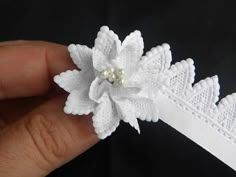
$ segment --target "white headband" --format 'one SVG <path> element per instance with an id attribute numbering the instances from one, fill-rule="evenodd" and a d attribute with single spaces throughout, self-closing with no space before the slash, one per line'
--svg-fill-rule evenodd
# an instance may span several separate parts
<path id="1" fill-rule="evenodd" d="M 236 94 L 228 95 L 216 105 L 219 95 L 219 85 L 217 76 L 207 78 L 193 85 L 195 74 L 193 60 L 189 59 L 182 61 L 170 66 L 172 58 L 170 48 L 168 44 L 163 44 L 152 49 L 143 56 L 143 39 L 139 31 L 135 31 L 125 38 L 125 40 L 121 43 L 116 34 L 104 25 L 100 30 L 95 41 L 95 46 L 91 49 L 86 46 L 72 44 L 68 47 L 72 60 L 81 70 L 66 71 L 54 77 L 54 81 L 62 88 L 70 93 L 67 100 L 63 111 L 68 114 L 80 115 L 93 113 L 93 126 L 99 138 L 103 139 L 110 135 L 115 131 L 121 120 L 128 123 L 139 132 L 140 131 L 137 119 L 156 122 L 159 118 L 207 150 L 235 170 L 236 170 Z"/>

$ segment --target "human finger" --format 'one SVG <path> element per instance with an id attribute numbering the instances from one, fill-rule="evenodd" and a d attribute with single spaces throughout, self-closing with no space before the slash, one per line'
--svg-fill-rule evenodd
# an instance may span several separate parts
<path id="1" fill-rule="evenodd" d="M 4 45 L 0 46 L 0 100 L 3 99 L 25 97 L 41 95 L 48 92 L 53 86 L 53 76 L 61 72 L 66 70 L 75 68 L 75 66 L 71 60 L 68 52 L 67 47 L 59 44 L 52 43 L 39 41 L 32 41 L 28 42 L 23 42 L 22 44 L 11 42 L 11 45 Z"/>
<path id="2" fill-rule="evenodd" d="M 79 116 L 65 115 L 62 109 L 66 97 L 60 97 L 53 99 L 32 111 L 32 112 L 5 130 L 0 135 L 0 173 L 3 177 L 8 176 L 26 176 L 37 177 L 46 175 L 51 171 L 82 153 L 98 141 L 97 135 L 94 132 L 92 125 L 91 116 Z"/>

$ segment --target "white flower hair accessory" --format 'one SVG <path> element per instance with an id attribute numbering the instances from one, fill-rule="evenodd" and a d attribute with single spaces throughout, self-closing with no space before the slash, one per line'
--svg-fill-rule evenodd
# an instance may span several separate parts
<path id="1" fill-rule="evenodd" d="M 186 136 L 218 158 L 236 171 L 236 93 L 229 95 L 224 98 L 217 104 L 219 97 L 219 85 L 217 76 L 210 77 L 200 81 L 192 86 L 195 74 L 193 60 L 189 59 L 171 65 L 172 58 L 170 48 L 168 44 L 164 44 L 153 48 L 143 56 L 143 40 L 139 31 L 133 32 L 121 43 L 117 35 L 107 27 L 103 26 L 100 30 L 95 41 L 95 46 L 91 49 L 86 46 L 72 44 L 68 47 L 72 60 L 81 69 L 64 72 L 54 77 L 54 81 L 65 90 L 70 93 L 67 99 L 64 109 L 64 113 L 78 115 L 93 113 L 92 119 L 94 128 L 99 138 L 104 139 L 115 131 L 121 120 L 128 123 L 139 132 L 140 131 L 137 119 L 156 122 L 159 118 Z"/>
<path id="2" fill-rule="evenodd" d="M 125 40 L 121 43 L 116 34 L 104 25 L 100 30 L 95 41 L 95 46 L 91 49 L 85 46 L 72 44 L 68 47 L 72 60 L 81 70 L 67 71 L 54 77 L 54 81 L 62 88 L 70 93 L 64 108 L 64 113 L 78 115 L 87 114 L 93 111 L 93 125 L 99 138 L 103 139 L 110 135 L 116 129 L 119 124 L 120 120 L 127 122 L 139 132 L 140 131 L 137 118 L 144 120 L 157 122 L 158 118 L 157 111 L 153 99 L 150 99 L 147 91 L 149 88 L 148 80 L 154 79 L 157 68 L 152 66 L 153 63 L 148 64 L 140 60 L 143 53 L 143 40 L 139 31 L 135 31 L 125 38 Z M 168 44 L 161 47 L 163 55 L 170 53 Z M 138 72 L 142 69 L 142 73 Z"/>

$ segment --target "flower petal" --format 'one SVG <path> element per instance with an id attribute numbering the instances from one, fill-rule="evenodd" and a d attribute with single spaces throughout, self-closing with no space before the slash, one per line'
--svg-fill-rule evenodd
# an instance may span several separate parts
<path id="1" fill-rule="evenodd" d="M 161 80 L 160 76 L 155 73 L 149 72 L 143 72 L 139 70 L 137 72 L 132 75 L 132 76 L 127 79 L 127 86 L 130 87 L 137 87 L 143 89 L 141 90 L 149 94 L 153 93 L 157 87 L 161 86 L 164 83 Z"/>
<path id="2" fill-rule="evenodd" d="M 68 50 L 70 53 L 70 55 L 73 61 L 77 66 L 79 68 L 83 69 L 92 68 L 92 49 L 88 48 L 87 46 L 76 44 L 78 45 L 71 44 L 68 46 Z"/>
<path id="3" fill-rule="evenodd" d="M 128 123 L 140 133 L 140 131 L 134 107 L 129 100 L 130 99 L 125 98 L 113 97 L 113 99 L 116 104 L 117 111 L 123 121 Z"/>
<path id="4" fill-rule="evenodd" d="M 101 79 L 98 77 L 96 77 L 93 82 L 92 82 L 90 87 L 89 90 L 89 95 L 90 99 L 98 103 L 100 103 L 104 96 L 108 91 L 110 86 L 111 86 L 111 84 L 105 80 Z"/>
<path id="5" fill-rule="evenodd" d="M 112 67 L 111 63 L 110 62 L 104 54 L 95 48 L 93 48 L 93 67 L 99 72 L 100 72 L 108 68 Z"/>
<path id="6" fill-rule="evenodd" d="M 117 65 L 117 67 L 124 69 L 127 76 L 129 76 L 137 70 L 138 64 L 141 57 L 143 53 L 143 48 L 144 46 L 143 41 L 143 37 L 142 39 L 141 34 L 139 31 L 135 31 L 126 37 L 122 44 L 122 48 L 120 52 L 119 56 L 116 60 L 112 61 Z"/>
<path id="7" fill-rule="evenodd" d="M 114 59 L 114 58 L 117 54 L 121 45 L 121 43 L 116 34 L 106 26 L 102 26 L 104 27 L 101 27 L 99 33 L 98 31 L 97 37 L 95 41 L 95 49 L 99 50 L 103 55 L 109 59 Z"/>
<path id="8" fill-rule="evenodd" d="M 113 98 L 113 96 L 118 97 L 125 97 L 134 96 L 138 94 L 141 90 L 140 88 L 134 87 L 110 87 L 110 93 Z"/>
<path id="9" fill-rule="evenodd" d="M 159 118 L 158 117 L 158 111 L 156 107 L 154 102 L 151 99 L 147 98 L 129 98 L 130 104 L 133 105 L 134 109 L 135 109 L 136 117 L 137 117 L 141 120 L 143 120 L 157 122 Z"/>
<path id="10" fill-rule="evenodd" d="M 73 90 L 68 97 L 66 103 L 65 102 L 64 112 L 68 114 L 79 115 L 88 114 L 93 111 L 94 111 L 96 104 L 94 101 L 90 100 L 88 94 L 88 90 L 86 89 L 82 89 L 80 90 Z"/>
<path id="11" fill-rule="evenodd" d="M 68 71 L 60 73 L 59 75 L 54 76 L 54 82 L 56 82 L 59 86 L 65 90 L 65 91 L 70 92 L 76 89 L 81 89 L 85 88 L 85 89 L 89 90 L 89 87 L 94 78 L 94 73 L 89 70 L 85 71 L 72 70 L 73 71 L 69 70 Z"/>
<path id="12" fill-rule="evenodd" d="M 140 135 L 140 130 L 137 118 L 135 117 L 130 117 L 129 122 L 128 122 L 131 126 L 131 127 L 135 128 L 138 132 Z"/>
<path id="13" fill-rule="evenodd" d="M 155 106 L 155 104 L 151 99 L 142 97 L 138 98 L 133 97 L 121 98 L 117 97 L 113 97 L 113 99 L 116 104 L 118 112 L 121 113 L 122 120 L 123 120 L 126 122 L 131 123 L 129 124 L 135 128 L 135 129 L 139 131 L 139 129 L 135 120 L 137 118 L 139 118 L 141 120 L 151 121 L 156 122 L 158 121 L 158 112 Z"/>
<path id="14" fill-rule="evenodd" d="M 93 124 L 95 131 L 100 139 L 105 139 L 106 137 L 111 135 L 111 133 L 115 131 L 119 124 L 120 120 L 117 113 L 111 100 L 107 94 L 106 95 L 102 101 L 97 107 L 94 113 L 93 120 Z"/>
<path id="15" fill-rule="evenodd" d="M 141 32 L 137 30 L 136 30 L 126 37 L 122 44 L 122 50 L 127 49 L 125 48 L 131 49 L 132 47 L 135 52 L 138 60 L 142 56 L 143 52 L 144 45 L 142 35 L 141 37 Z"/>
<path id="16" fill-rule="evenodd" d="M 83 84 L 83 78 L 81 74 L 82 73 L 77 70 L 68 70 L 68 71 L 60 73 L 59 75 L 54 76 L 54 82 L 56 82 L 59 86 L 65 90 L 65 91 L 70 92 L 73 90 L 78 88 L 81 84 L 82 82 Z"/>
<path id="17" fill-rule="evenodd" d="M 168 69 L 169 69 L 172 58 L 170 48 L 171 47 L 167 44 L 165 43 L 160 46 L 153 48 L 149 51 L 146 54 L 146 55 L 142 57 L 139 63 L 139 67 L 136 73 L 129 77 L 127 82 L 131 85 L 137 85 L 137 86 L 147 90 L 148 92 L 156 90 L 154 89 L 163 85 L 163 75 L 165 78 L 165 74 Z"/>

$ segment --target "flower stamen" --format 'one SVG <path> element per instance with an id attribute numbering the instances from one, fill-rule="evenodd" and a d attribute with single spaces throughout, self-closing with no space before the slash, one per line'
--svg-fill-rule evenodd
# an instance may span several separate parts
<path id="1" fill-rule="evenodd" d="M 124 75 L 125 75 L 125 71 L 123 69 L 117 68 L 110 68 L 103 70 L 100 75 L 102 79 L 103 79 L 108 81 L 115 86 L 124 86 L 125 82 Z"/>

